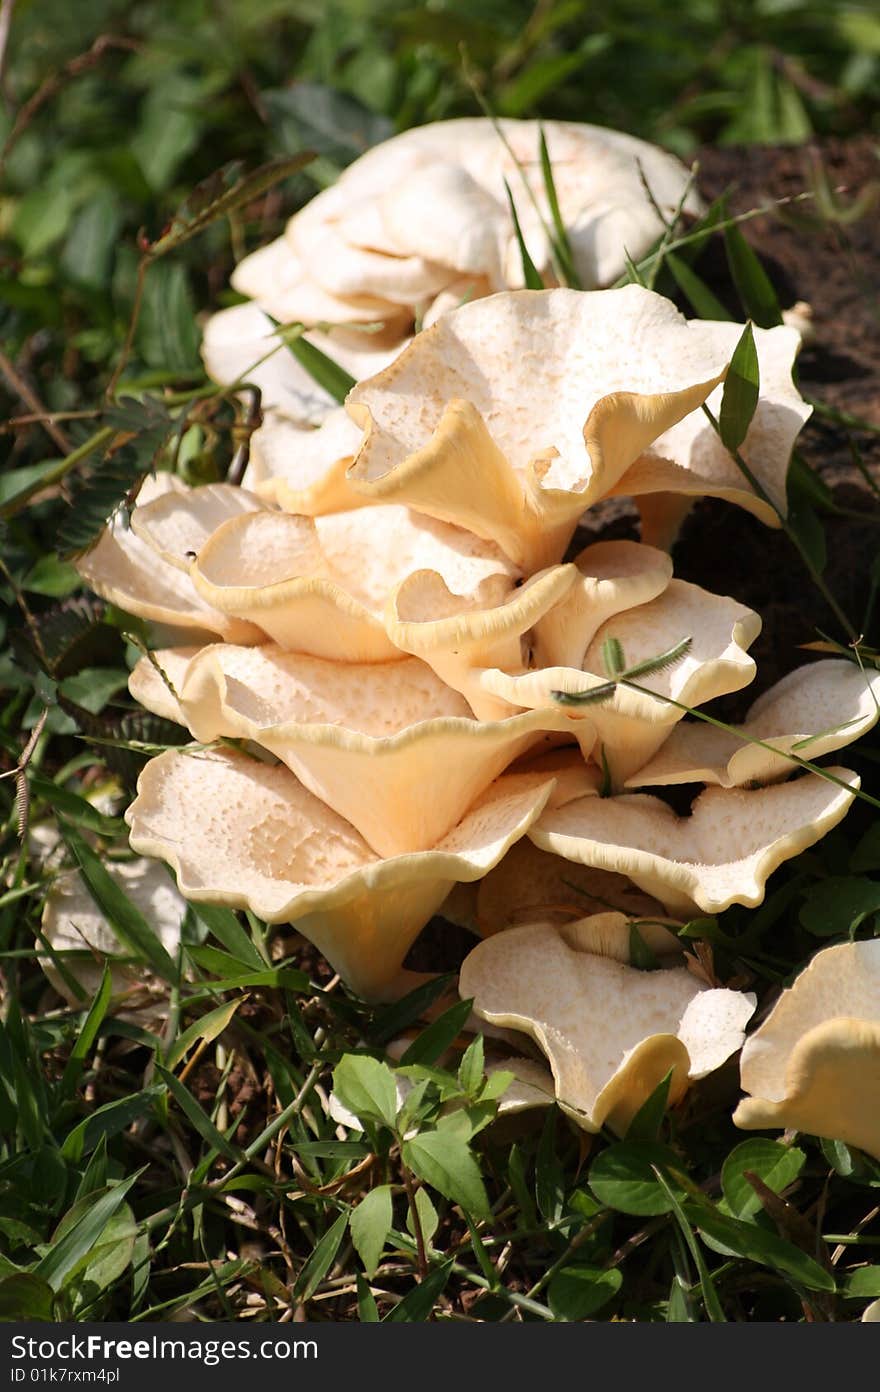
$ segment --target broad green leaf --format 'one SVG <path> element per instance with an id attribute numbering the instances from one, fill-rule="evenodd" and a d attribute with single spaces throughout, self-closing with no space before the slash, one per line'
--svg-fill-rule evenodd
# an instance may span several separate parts
<path id="1" fill-rule="evenodd" d="M 733 353 L 724 384 L 718 423 L 721 440 L 728 450 L 736 452 L 744 441 L 753 418 L 758 402 L 760 390 L 760 373 L 757 353 L 751 323 L 747 323 Z"/>
<path id="2" fill-rule="evenodd" d="M 82 1259 L 98 1245 L 110 1220 L 125 1202 L 126 1196 L 147 1167 L 145 1165 L 92 1202 L 71 1229 L 58 1240 L 53 1242 L 51 1247 L 34 1268 L 34 1274 L 46 1281 L 56 1292 L 62 1288 L 69 1274 L 78 1266 Z"/>
<path id="3" fill-rule="evenodd" d="M 769 328 L 782 323 L 782 316 L 775 290 L 757 256 L 737 226 L 733 224 L 724 228 L 725 249 L 732 277 L 745 312 L 759 327 Z"/>
<path id="4" fill-rule="evenodd" d="M 807 899 L 800 912 L 800 922 L 811 934 L 821 937 L 835 937 L 854 932 L 868 916 L 880 911 L 880 882 L 864 878 L 833 876 L 810 887 Z"/>
<path id="5" fill-rule="evenodd" d="M 555 1222 L 561 1216 L 565 1202 L 566 1180 L 560 1161 L 557 1145 L 557 1108 L 551 1107 L 547 1114 L 539 1141 L 535 1159 L 535 1194 L 538 1208 L 546 1221 Z"/>
<path id="6" fill-rule="evenodd" d="M 365 1323 L 379 1322 L 379 1316 L 376 1302 L 368 1283 L 360 1272 L 356 1274 L 359 1321 Z"/>
<path id="7" fill-rule="evenodd" d="M 440 1220 L 435 1206 L 428 1192 L 423 1186 L 415 1191 L 414 1201 L 424 1241 L 426 1246 L 430 1245 L 438 1229 Z M 411 1235 L 415 1237 L 415 1230 L 411 1209 L 407 1208 L 406 1226 Z"/>
<path id="8" fill-rule="evenodd" d="M 313 1296 L 333 1264 L 349 1223 L 349 1213 L 341 1213 L 317 1243 L 308 1260 L 303 1267 L 294 1286 L 294 1293 L 300 1301 L 306 1302 Z"/>
<path id="9" fill-rule="evenodd" d="M 669 1090 L 673 1073 L 671 1068 L 638 1110 L 629 1125 L 625 1138 L 627 1142 L 640 1141 L 654 1142 L 657 1138 L 668 1104 Z"/>
<path id="10" fill-rule="evenodd" d="M 688 1285 L 677 1274 L 673 1279 L 670 1289 L 667 1306 L 666 1322 L 696 1322 L 696 1317 L 691 1304 Z"/>
<path id="11" fill-rule="evenodd" d="M 476 1218 L 487 1218 L 490 1212 L 488 1199 L 478 1165 L 466 1141 L 452 1130 L 441 1124 L 436 1130 L 422 1132 L 404 1143 L 402 1149 L 403 1160 L 418 1176 L 444 1196 L 461 1207 L 466 1213 Z"/>
<path id="12" fill-rule="evenodd" d="M 99 857 L 74 829 L 59 816 L 59 825 L 66 844 L 77 865 L 92 898 L 121 940 L 134 954 L 148 962 L 161 978 L 173 983 L 178 977 L 177 968 L 155 932 L 137 907 L 106 870 Z"/>
<path id="13" fill-rule="evenodd" d="M 221 906 L 198 903 L 193 905 L 194 912 L 232 957 L 249 967 L 260 970 L 269 965 L 263 958 L 251 939 L 242 927 L 235 913 L 231 910 Z"/>
<path id="14" fill-rule="evenodd" d="M 394 1128 L 398 1108 L 396 1080 L 390 1068 L 385 1064 L 365 1055 L 346 1054 L 337 1065 L 333 1074 L 333 1090 L 341 1102 L 363 1122 L 373 1122 Z"/>
<path id="15" fill-rule="evenodd" d="M 34 796 L 43 798 L 54 811 L 60 812 L 76 826 L 105 837 L 118 837 L 124 829 L 121 819 L 104 814 L 77 793 L 29 770 L 28 774 L 31 791 Z"/>
<path id="16" fill-rule="evenodd" d="M 484 1070 L 484 1047 L 482 1035 L 478 1035 L 468 1047 L 463 1056 L 458 1071 L 458 1080 L 463 1092 L 469 1095 L 476 1095 L 480 1089 Z"/>
<path id="17" fill-rule="evenodd" d="M 299 78 L 296 82 L 281 89 L 261 92 L 261 99 L 267 107 L 271 123 L 278 131 L 285 146 L 299 149 L 306 144 L 327 160 L 332 160 L 338 167 L 343 167 L 362 154 L 373 145 L 390 137 L 394 132 L 393 122 L 334 85 Z"/>
<path id="18" fill-rule="evenodd" d="M 385 1316 L 383 1322 L 408 1322 L 421 1323 L 430 1315 L 438 1298 L 443 1291 L 451 1275 L 454 1263 L 451 1258 L 432 1271 L 428 1275 L 421 1283 L 413 1287 L 406 1297 Z"/>
<path id="19" fill-rule="evenodd" d="M 369 1191 L 350 1214 L 350 1229 L 352 1241 L 364 1266 L 367 1276 L 371 1279 L 378 1267 L 393 1219 L 392 1191 L 390 1185 L 381 1185 Z"/>
<path id="20" fill-rule="evenodd" d="M 859 1268 L 846 1275 L 841 1293 L 848 1298 L 865 1298 L 872 1299 L 880 1297 L 880 1265 L 872 1265 Z"/>
<path id="21" fill-rule="evenodd" d="M 33 593 L 52 598 L 65 598 L 82 584 L 79 574 L 71 564 L 62 560 L 53 553 L 47 553 L 39 558 L 22 581 L 22 589 L 29 593 Z"/>
<path id="22" fill-rule="evenodd" d="M 589 1179 L 590 1188 L 602 1204 L 618 1211 L 636 1216 L 652 1216 L 672 1212 L 672 1206 L 668 1196 L 658 1182 L 652 1166 L 656 1166 L 664 1172 L 679 1165 L 674 1153 L 661 1145 L 648 1141 L 631 1141 L 627 1140 L 610 1146 L 598 1155 L 590 1168 Z M 676 1184 L 673 1174 L 671 1186 L 676 1198 L 685 1198 L 685 1192 Z"/>
<path id="23" fill-rule="evenodd" d="M 458 1036 L 471 1012 L 472 1000 L 464 1000 L 455 1003 L 428 1026 L 409 1046 L 399 1061 L 404 1066 L 415 1064 L 433 1065 Z"/>
<path id="24" fill-rule="evenodd" d="M 721 1173 L 722 1192 L 733 1217 L 743 1219 L 760 1212 L 762 1207 L 759 1197 L 745 1176 L 745 1171 L 754 1172 L 773 1192 L 780 1193 L 798 1177 L 806 1160 L 806 1154 L 796 1146 L 789 1147 L 771 1139 L 753 1138 L 740 1143 L 725 1159 Z"/>
<path id="25" fill-rule="evenodd" d="M 547 1289 L 547 1301 L 556 1319 L 562 1321 L 577 1321 L 586 1319 L 610 1300 L 620 1289 L 623 1279 L 621 1270 L 615 1267 L 607 1269 L 587 1265 L 573 1264 L 560 1269 L 552 1279 Z"/>
<path id="26" fill-rule="evenodd" d="M 73 1284 L 81 1288 L 86 1285 L 94 1287 L 93 1294 L 110 1286 L 124 1273 L 130 1262 L 138 1227 L 130 1206 L 124 1202 L 109 1220 L 93 1249 L 83 1258 L 79 1266 L 69 1273 L 64 1283 L 66 1288 Z M 57 1241 L 75 1226 L 81 1216 L 89 1211 L 92 1204 L 92 1195 L 85 1195 L 67 1212 L 56 1230 L 53 1241 Z"/>
<path id="27" fill-rule="evenodd" d="M 54 1292 L 52 1286 L 44 1279 L 34 1273 L 20 1272 L 0 1279 L 0 1322 L 53 1321 Z"/>

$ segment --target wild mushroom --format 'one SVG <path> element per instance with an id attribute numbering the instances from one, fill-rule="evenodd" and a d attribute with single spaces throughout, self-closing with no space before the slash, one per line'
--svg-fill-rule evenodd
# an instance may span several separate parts
<path id="1" fill-rule="evenodd" d="M 679 1100 L 691 1082 L 713 1071 L 741 1046 L 745 1025 L 754 1010 L 754 995 L 708 988 L 683 966 L 648 973 L 584 951 L 567 939 L 564 929 L 547 924 L 514 928 L 485 940 L 470 953 L 462 966 L 459 987 L 462 998 L 473 997 L 475 1013 L 493 1024 L 518 1029 L 532 1037 L 549 1059 L 559 1106 L 586 1131 L 595 1132 L 606 1124 L 622 1135 L 637 1110 L 671 1069 L 670 1102 Z"/>
<path id="2" fill-rule="evenodd" d="M 854 1145 L 880 1160 L 880 939 L 839 944 L 820 951 L 781 996 L 770 1013 L 744 1046 L 741 1061 L 741 1085 L 747 1094 L 734 1112 L 734 1124 L 744 1129 L 791 1128 Z"/>

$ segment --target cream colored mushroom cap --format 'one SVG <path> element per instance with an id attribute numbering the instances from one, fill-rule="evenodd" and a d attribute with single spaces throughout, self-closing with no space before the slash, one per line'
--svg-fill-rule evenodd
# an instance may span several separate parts
<path id="1" fill-rule="evenodd" d="M 825 771 L 848 785 L 843 788 L 818 774 L 808 774 L 786 783 L 752 790 L 707 788 L 697 798 L 688 817 L 680 817 L 656 796 L 634 793 L 605 798 L 581 798 L 546 812 L 529 834 L 539 847 L 583 864 L 627 875 L 638 887 L 655 896 L 674 914 L 717 913 L 736 903 L 754 906 L 763 901 L 767 878 L 778 866 L 820 840 L 847 812 L 861 783 L 856 773 L 837 767 Z"/>
<path id="2" fill-rule="evenodd" d="M 747 649 L 761 630 L 760 616 L 728 597 L 716 595 L 697 586 L 673 578 L 657 598 L 619 613 L 602 624 L 588 645 L 583 660 L 585 670 L 556 667 L 521 673 L 489 670 L 480 673 L 479 684 L 485 692 L 518 708 L 554 706 L 568 712 L 574 734 L 582 720 L 594 726 L 616 788 L 653 756 L 685 713 L 680 706 L 696 706 L 749 684 L 757 668 Z M 553 691 L 575 694 L 607 684 L 609 674 L 604 671 L 603 650 L 607 639 L 618 639 L 629 667 L 666 653 L 689 637 L 691 646 L 673 665 L 638 678 L 639 691 L 621 684 L 606 701 L 567 706 L 554 699 Z"/>
<path id="3" fill-rule="evenodd" d="M 865 672 L 852 662 L 829 658 L 794 670 L 759 697 L 750 709 L 741 728 L 743 734 L 772 746 L 778 753 L 744 741 L 735 731 L 722 730 L 695 720 L 682 720 L 650 762 L 628 780 L 627 786 L 636 787 L 696 782 L 712 783 L 725 787 L 771 782 L 788 776 L 796 765 L 786 752 L 813 761 L 854 741 L 876 725 L 880 708 L 880 672 Z"/>
<path id="4" fill-rule="evenodd" d="M 840 944 L 820 951 L 779 999 L 768 1017 L 748 1040 L 740 1063 L 743 1090 L 751 1095 L 740 1101 L 733 1122 L 744 1129 L 779 1127 L 792 1128 L 855 1145 L 880 1160 L 880 939 Z"/>
<path id="5" fill-rule="evenodd" d="M 204 326 L 201 351 L 207 374 L 220 384 L 229 386 L 240 381 L 260 387 L 262 408 L 277 411 L 291 420 L 316 426 L 339 404 L 309 373 L 279 339 L 276 327 L 256 303 L 249 302 L 221 310 L 209 317 Z M 379 336 L 352 329 L 338 328 L 331 334 L 312 331 L 303 336 L 356 379 L 371 376 L 394 360 L 402 345 L 400 338 L 388 344 Z"/>
<path id="6" fill-rule="evenodd" d="M 573 948 L 555 926 L 515 927 L 483 942 L 470 953 L 462 966 L 459 987 L 462 998 L 473 997 L 475 1013 L 493 1024 L 522 1030 L 536 1040 L 550 1062 L 559 1104 L 584 1130 L 596 1132 L 606 1123 L 620 1134 L 671 1067 L 670 1101 L 680 1098 L 691 1081 L 713 1071 L 741 1046 L 746 1022 L 754 1011 L 755 997 L 737 992 L 707 989 L 684 967 L 647 973 Z"/>
<path id="7" fill-rule="evenodd" d="M 96 593 L 127 612 L 155 623 L 176 629 L 216 634 L 235 642 L 252 642 L 260 638 L 259 630 L 249 622 L 229 616 L 204 601 L 195 590 L 187 573 L 161 556 L 138 535 L 136 518 L 141 506 L 147 514 L 156 506 L 186 509 L 189 490 L 171 474 L 161 473 L 141 488 L 141 502 L 134 509 L 130 527 L 121 513 L 113 517 L 94 547 L 76 561 L 77 572 Z"/>
<path id="8" fill-rule="evenodd" d="M 189 899 L 251 909 L 269 923 L 293 921 L 319 948 L 352 988 L 374 998 L 392 990 L 407 950 L 455 882 L 480 879 L 526 831 L 545 805 L 553 784 L 532 775 L 502 775 L 477 800 L 458 824 L 429 851 L 381 859 L 346 820 L 316 798 L 283 766 L 271 766 L 229 750 L 183 753 L 171 750 L 150 761 L 139 776 L 137 797 L 126 813 L 135 850 L 167 861 L 175 870 L 182 893 Z"/>
<path id="9" fill-rule="evenodd" d="M 352 823 L 376 852 L 385 857 L 430 849 L 457 824 L 470 806 L 515 758 L 542 741 L 545 731 L 564 728 L 564 720 L 531 712 L 499 722 L 476 721 L 462 698 L 443 684 L 425 664 L 415 659 L 373 664 L 335 662 L 282 651 L 272 645 L 256 649 L 218 645 L 204 649 L 189 665 L 182 690 L 182 709 L 193 735 L 205 743 L 225 736 L 252 740 L 281 759 L 310 791 Z"/>
<path id="10" fill-rule="evenodd" d="M 386 662 L 399 655 L 384 626 L 383 615 L 390 592 L 407 575 L 423 566 L 437 570 L 457 593 L 506 594 L 514 569 L 495 547 L 463 531 L 392 505 L 337 513 L 315 518 L 269 511 L 242 515 L 223 524 L 201 549 L 190 570 L 198 594 L 223 613 L 249 619 L 282 647 L 329 659 Z"/>
<path id="11" fill-rule="evenodd" d="M 353 389 L 345 405 L 367 434 L 349 475 L 352 486 L 368 495 L 401 502 L 494 539 L 515 560 L 531 570 L 559 559 L 584 508 L 610 491 L 650 442 L 698 407 L 724 375 L 729 355 L 699 323 L 686 321 L 665 298 L 633 285 L 620 290 L 587 293 L 562 289 L 499 294 L 463 305 L 417 336 L 389 368 Z"/>
<path id="12" fill-rule="evenodd" d="M 324 201 L 318 222 L 337 226 L 346 241 L 395 257 L 420 255 L 454 270 L 488 274 L 499 289 L 502 275 L 513 288 L 523 282 L 504 184 L 510 185 L 531 255 L 542 270 L 549 265 L 549 249 L 541 221 L 521 183 L 524 176 L 546 222 L 549 212 L 540 161 L 540 131 L 543 126 L 562 217 L 567 229 L 579 278 L 586 287 L 610 283 L 625 271 L 624 249 L 637 260 L 663 231 L 663 225 L 644 189 L 639 166 L 657 204 L 671 217 L 683 199 L 686 212 L 698 213 L 701 200 L 688 186 L 688 170 L 670 153 L 623 133 L 589 124 L 462 118 L 418 126 L 376 146 L 352 164 L 339 178 L 337 199 Z M 314 274 L 327 276 L 321 259 L 314 260 Z M 288 226 L 294 243 L 300 214 Z"/>

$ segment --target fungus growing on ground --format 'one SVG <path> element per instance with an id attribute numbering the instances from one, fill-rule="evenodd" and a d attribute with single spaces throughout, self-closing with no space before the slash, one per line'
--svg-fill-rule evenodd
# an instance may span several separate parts
<path id="1" fill-rule="evenodd" d="M 820 951 L 780 997 L 771 1012 L 746 1043 L 741 1058 L 741 1083 L 747 1095 L 734 1112 L 734 1123 L 744 1129 L 790 1128 L 854 1145 L 880 1160 L 880 939 L 839 944 Z"/>
<path id="2" fill-rule="evenodd" d="M 474 999 L 474 1012 L 489 1023 L 523 1031 L 536 1041 L 549 1060 L 559 1106 L 584 1129 L 595 1133 L 605 1124 L 623 1135 L 634 1115 L 671 1069 L 669 1098 L 673 1103 L 683 1096 L 690 1082 L 711 1072 L 742 1046 L 745 1026 L 755 1007 L 753 994 L 708 988 L 683 966 L 645 972 L 583 948 L 581 934 L 566 927 L 539 924 L 514 928 L 485 940 L 469 954 L 462 967 L 459 986 L 462 997 Z"/>
<path id="3" fill-rule="evenodd" d="M 664 298 L 633 284 L 622 291 L 506 291 L 449 312 L 413 340 L 393 365 L 349 393 L 345 429 L 337 411 L 312 436 L 300 459 L 295 438 L 278 477 L 262 465 L 251 491 L 223 484 L 190 489 L 165 477 L 134 508 L 129 529 L 116 523 L 80 567 L 93 586 L 131 612 L 162 625 L 155 648 L 133 671 L 130 690 L 148 709 L 186 725 L 196 741 L 241 740 L 241 750 L 170 751 L 147 764 L 128 817 L 134 849 L 169 861 L 188 897 L 250 908 L 272 924 L 294 920 L 356 992 L 381 999 L 404 987 L 401 964 L 421 928 L 455 888 L 460 918 L 486 933 L 508 926 L 520 913 L 489 887 L 512 881 L 504 860 L 528 836 L 560 870 L 542 874 L 535 909 L 542 922 L 596 916 L 593 940 L 624 956 L 619 916 L 649 902 L 654 919 L 760 901 L 768 873 L 841 819 L 852 799 L 856 776 L 837 769 L 843 788 L 814 774 L 765 789 L 707 788 L 685 821 L 654 796 L 621 790 L 662 753 L 684 714 L 674 702 L 696 705 L 747 685 L 756 670 L 747 652 L 761 621 L 734 600 L 673 579 L 668 557 L 646 544 L 599 542 L 563 559 L 584 510 L 650 465 L 656 487 L 726 493 L 731 461 L 698 407 L 719 391 L 740 327 L 686 321 Z M 806 410 L 789 379 L 798 335 L 781 327 L 756 333 L 763 388 L 743 451 L 772 497 Z M 609 641 L 632 663 L 649 663 L 640 693 L 619 685 L 607 701 L 570 706 L 554 695 L 603 685 Z M 852 678 L 833 667 L 856 717 L 821 748 L 832 749 L 868 727 L 873 717 Z M 807 672 L 799 700 L 814 728 L 828 697 L 810 698 Z M 743 484 L 737 499 L 763 516 L 767 506 Z M 586 898 L 560 882 L 586 868 Z M 675 656 L 651 666 L 661 647 Z M 484 892 L 466 890 L 491 874 Z"/>

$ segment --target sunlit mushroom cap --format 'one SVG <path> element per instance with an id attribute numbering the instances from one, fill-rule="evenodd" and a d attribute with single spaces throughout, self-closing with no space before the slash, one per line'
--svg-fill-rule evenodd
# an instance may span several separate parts
<path id="1" fill-rule="evenodd" d="M 410 657 L 386 664 L 331 661 L 283 651 L 271 644 L 256 648 L 215 645 L 203 649 L 180 673 L 180 654 L 162 651 L 141 660 L 129 686 L 170 713 L 161 672 L 177 668 L 181 717 L 197 740 L 207 743 L 223 737 L 250 739 L 281 759 L 311 792 L 350 821 L 377 853 L 388 856 L 430 849 L 452 829 L 487 786 L 518 756 L 542 742 L 545 731 L 564 728 L 564 718 L 530 711 L 499 722 L 475 721 L 463 699 L 442 683 L 424 663 Z"/>
<path id="2" fill-rule="evenodd" d="M 605 1123 L 621 1134 L 643 1102 L 671 1069 L 670 1101 L 679 1100 L 691 1082 L 718 1068 L 742 1043 L 745 1025 L 754 1010 L 754 996 L 733 991 L 707 989 L 685 967 L 646 972 L 573 948 L 559 927 L 539 926 L 515 928 L 484 941 L 469 954 L 462 967 L 459 988 L 463 998 L 474 997 L 474 1012 L 494 1024 L 522 1030 L 536 1041 L 551 1063 L 558 1103 L 586 1131 L 598 1131 Z"/>
<path id="3" fill-rule="evenodd" d="M 573 735 L 577 736 L 579 722 L 588 721 L 595 731 L 615 787 L 619 787 L 660 748 L 684 713 L 682 706 L 696 706 L 749 684 L 756 672 L 755 663 L 746 651 L 760 631 L 760 616 L 726 596 L 720 596 L 683 581 L 671 580 L 656 598 L 619 613 L 602 624 L 586 648 L 582 670 L 564 667 L 540 668 L 522 673 L 487 670 L 479 674 L 480 689 L 519 708 L 559 707 L 570 714 Z M 604 649 L 607 638 L 619 642 L 627 668 L 664 655 L 689 638 L 689 648 L 674 661 L 638 678 L 639 690 L 621 684 L 607 699 L 587 704 L 563 705 L 554 698 L 554 691 L 576 694 L 607 685 L 609 674 L 604 668 Z"/>
<path id="4" fill-rule="evenodd" d="M 874 726 L 880 713 L 880 674 L 844 660 L 830 659 L 797 668 L 760 696 L 751 707 L 741 729 L 744 735 L 772 746 L 776 752 L 742 740 L 734 730 L 723 730 L 697 720 L 684 720 L 675 728 L 656 755 L 627 781 L 633 787 L 699 782 L 729 787 L 776 781 L 789 775 L 795 766 L 786 752 L 811 761 L 853 742 Z"/>
<path id="5" fill-rule="evenodd" d="M 582 511 L 611 490 L 652 441 L 699 407 L 723 378 L 732 349 L 700 321 L 686 321 L 665 298 L 632 284 L 620 290 L 583 293 L 565 289 L 500 294 L 462 306 L 416 337 L 389 368 L 352 389 L 345 405 L 367 436 L 348 475 L 353 487 L 374 498 L 401 502 L 493 540 L 528 571 L 560 559 Z"/>
<path id="6" fill-rule="evenodd" d="M 438 571 L 449 588 L 464 596 L 475 592 L 488 603 L 509 590 L 515 569 L 494 545 L 467 532 L 393 505 L 337 513 L 315 518 L 272 511 L 244 514 L 221 525 L 202 547 L 189 572 L 196 590 L 205 602 L 226 615 L 258 624 L 267 636 L 282 647 L 320 657 L 358 661 L 389 661 L 400 654 L 384 628 L 384 610 L 392 589 L 412 572 L 423 567 Z"/>
<path id="7" fill-rule="evenodd" d="M 655 896 L 674 914 L 717 913 L 736 903 L 752 906 L 762 903 L 767 879 L 778 866 L 820 840 L 847 812 L 861 783 L 856 774 L 840 767 L 826 770 L 847 786 L 843 787 L 817 774 L 807 774 L 786 783 L 751 790 L 706 788 L 695 801 L 688 816 L 681 817 L 654 795 L 632 793 L 607 798 L 583 797 L 546 811 L 529 834 L 538 846 L 573 861 L 625 875 L 646 892 Z"/>
<path id="8" fill-rule="evenodd" d="M 230 750 L 184 753 L 171 750 L 150 761 L 139 776 L 137 797 L 126 813 L 135 850 L 165 860 L 174 868 L 182 892 L 188 899 L 250 909 L 269 923 L 290 922 L 314 942 L 353 989 L 371 998 L 392 992 L 406 952 L 455 882 L 479 879 L 492 868 L 541 813 L 553 784 L 529 774 L 503 774 L 475 801 L 458 824 L 430 850 L 384 858 L 374 852 L 350 823 L 307 790 L 284 765 L 271 766 Z"/>
<path id="9" fill-rule="evenodd" d="M 820 951 L 790 987 L 783 992 L 772 1011 L 746 1043 L 741 1059 L 741 1082 L 746 1094 L 734 1114 L 734 1122 L 743 1129 L 791 1128 L 851 1144 L 880 1159 L 880 940 L 844 943 Z"/>
<path id="10" fill-rule="evenodd" d="M 194 524 L 186 516 L 191 498 L 202 490 L 188 490 L 175 476 L 161 472 L 145 482 L 130 520 L 122 511 L 111 519 L 95 546 L 75 562 L 79 574 L 96 593 L 130 614 L 173 629 L 218 635 L 234 642 L 252 642 L 261 634 L 251 623 L 226 615 L 201 599 L 183 567 L 141 536 L 137 512 L 152 513 L 153 508 L 168 509 L 168 516 L 180 521 L 188 531 Z M 205 505 L 216 512 L 214 498 Z M 245 507 L 249 495 L 245 495 L 238 509 Z"/>

